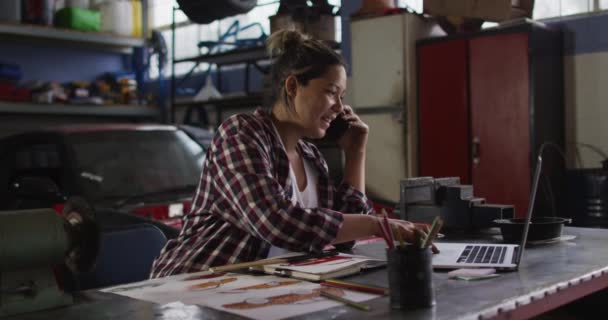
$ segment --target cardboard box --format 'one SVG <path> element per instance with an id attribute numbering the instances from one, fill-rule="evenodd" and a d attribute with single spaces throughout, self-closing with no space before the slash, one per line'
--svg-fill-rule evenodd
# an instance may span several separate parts
<path id="1" fill-rule="evenodd" d="M 518 18 L 523 17 L 532 18 L 532 16 L 534 5 L 535 0 L 513 0 L 512 3 L 512 7 L 511 18 Z"/>
<path id="2" fill-rule="evenodd" d="M 477 18 L 489 21 L 503 21 L 512 18 L 512 6 L 524 11 L 531 17 L 534 0 L 424 0 L 424 11 L 432 15 L 443 16 L 453 16 L 469 18 Z"/>
<path id="3" fill-rule="evenodd" d="M 336 41 L 335 23 L 336 17 L 332 15 L 321 14 L 314 16 L 314 15 L 295 18 L 288 14 L 277 14 L 269 17 L 271 33 L 281 29 L 295 29 L 301 32 L 308 34 L 314 38 L 319 40 L 332 41 Z"/>

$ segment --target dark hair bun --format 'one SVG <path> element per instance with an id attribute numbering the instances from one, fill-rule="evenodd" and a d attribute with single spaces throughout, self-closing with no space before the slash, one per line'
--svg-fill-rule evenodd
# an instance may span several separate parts
<path id="1" fill-rule="evenodd" d="M 285 54 L 291 50 L 297 50 L 305 41 L 310 39 L 310 37 L 298 31 L 294 30 L 287 29 L 283 29 L 275 32 L 269 36 L 266 42 L 267 51 L 270 57 L 274 58 Z"/>

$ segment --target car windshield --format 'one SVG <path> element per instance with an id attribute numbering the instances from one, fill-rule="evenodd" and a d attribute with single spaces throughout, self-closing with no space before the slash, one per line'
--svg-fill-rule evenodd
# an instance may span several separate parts
<path id="1" fill-rule="evenodd" d="M 139 194 L 153 193 L 164 190 L 178 189 L 187 186 L 196 185 L 204 158 L 204 149 L 182 131 L 166 130 L 153 131 L 139 130 L 130 131 L 82 132 L 70 134 L 67 138 L 74 154 L 80 182 L 80 187 L 84 189 L 84 194 L 93 199 L 105 199 L 127 197 Z"/>

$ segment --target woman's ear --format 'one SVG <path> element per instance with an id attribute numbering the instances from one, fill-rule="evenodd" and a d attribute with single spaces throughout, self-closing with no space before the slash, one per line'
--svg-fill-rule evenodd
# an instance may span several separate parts
<path id="1" fill-rule="evenodd" d="M 293 75 L 291 75 L 286 78 L 285 83 L 285 94 L 286 92 L 288 98 L 294 98 L 297 92 L 298 82 L 297 78 Z"/>

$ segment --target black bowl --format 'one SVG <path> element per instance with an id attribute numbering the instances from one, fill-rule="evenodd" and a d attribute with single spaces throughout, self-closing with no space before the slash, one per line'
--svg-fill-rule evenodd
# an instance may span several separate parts
<path id="1" fill-rule="evenodd" d="M 529 228 L 527 241 L 532 241 L 547 240 L 561 237 L 563 225 L 567 222 L 570 223 L 571 220 L 559 217 L 533 217 Z M 499 219 L 494 221 L 500 228 L 504 242 L 509 243 L 520 244 L 525 223 L 525 218 L 514 218 L 512 219 Z"/>

